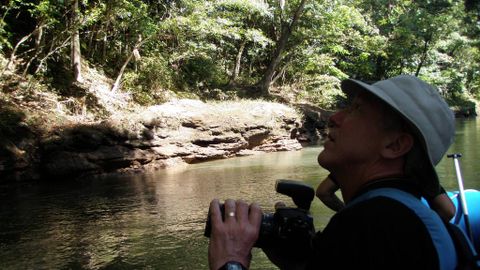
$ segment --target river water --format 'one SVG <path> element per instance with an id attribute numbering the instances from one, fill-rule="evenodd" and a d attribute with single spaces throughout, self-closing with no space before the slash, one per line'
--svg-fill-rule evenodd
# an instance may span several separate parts
<path id="1" fill-rule="evenodd" d="M 101 178 L 49 183 L 28 183 L 0 185 L 0 269 L 208 269 L 207 258 L 208 239 L 202 236 L 209 203 L 212 199 L 241 198 L 251 202 L 256 201 L 267 211 L 271 211 L 274 203 L 280 200 L 292 204 L 285 196 L 276 194 L 274 187 L 276 179 L 299 179 L 313 186 L 328 173 L 316 164 L 316 157 L 322 147 L 311 147 L 295 152 L 283 152 L 208 162 L 189 166 L 185 170 L 163 171 L 144 175 L 105 177 Z M 480 189 L 480 181 L 477 177 L 480 135 L 480 119 L 457 120 L 456 140 L 449 153 L 458 152 L 463 154 L 461 161 L 465 188 Z M 457 184 L 452 160 L 445 158 L 437 167 L 442 183 L 447 190 L 457 190 Z M 312 204 L 312 211 L 317 229 L 322 229 L 333 213 L 316 200 Z M 276 269 L 259 250 L 254 249 L 251 269 Z"/>

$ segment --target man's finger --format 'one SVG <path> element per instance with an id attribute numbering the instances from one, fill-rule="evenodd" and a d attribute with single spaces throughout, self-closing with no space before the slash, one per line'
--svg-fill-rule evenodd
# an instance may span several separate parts
<path id="1" fill-rule="evenodd" d="M 253 203 L 252 205 L 251 203 L 249 210 L 249 220 L 251 224 L 256 225 L 260 225 L 262 218 L 262 211 L 259 205 L 255 203 Z"/>
<path id="2" fill-rule="evenodd" d="M 235 201 L 231 199 L 227 199 L 225 202 L 224 207 L 225 205 L 225 222 L 234 221 L 236 220 L 236 214 L 237 216 L 236 209 L 236 205 Z"/>
<path id="3" fill-rule="evenodd" d="M 209 210 L 211 222 L 217 224 L 221 222 L 222 222 L 222 217 L 220 209 L 220 207 L 218 199 L 215 199 L 211 201 Z"/>
<path id="4" fill-rule="evenodd" d="M 236 204 L 236 212 L 237 220 L 240 221 L 246 221 L 248 220 L 249 208 L 248 204 L 245 202 L 241 200 L 238 200 Z"/>

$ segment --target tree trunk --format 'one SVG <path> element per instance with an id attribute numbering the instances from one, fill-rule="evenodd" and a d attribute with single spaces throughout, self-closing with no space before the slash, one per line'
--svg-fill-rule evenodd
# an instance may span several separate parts
<path id="1" fill-rule="evenodd" d="M 139 38 L 133 49 L 130 53 L 128 57 L 122 66 L 116 79 L 115 82 L 112 87 L 111 90 L 113 92 L 117 91 L 120 85 L 122 77 L 124 73 L 127 66 L 135 54 L 138 50 L 148 39 L 148 38 L 142 41 L 142 39 L 140 35 Z"/>
<path id="2" fill-rule="evenodd" d="M 79 10 L 78 0 L 73 0 L 71 11 L 71 66 L 75 82 L 83 82 L 83 79 L 81 69 L 81 49 L 80 42 L 78 14 Z"/>
<path id="3" fill-rule="evenodd" d="M 385 66 L 385 60 L 383 56 L 377 56 L 375 64 L 374 80 L 380 80 L 384 78 L 385 76 L 385 69 L 384 64 Z"/>
<path id="4" fill-rule="evenodd" d="M 239 74 L 241 65 L 241 58 L 243 54 L 247 41 L 245 38 L 241 43 L 236 58 L 235 65 L 233 70 L 232 75 L 230 79 L 229 85 L 233 85 L 235 82 Z"/>
<path id="5" fill-rule="evenodd" d="M 426 38 L 424 41 L 424 46 L 423 48 L 421 60 L 419 64 L 418 65 L 417 69 L 415 73 L 415 76 L 419 77 L 418 76 L 422 67 L 426 60 L 428 53 L 428 49 L 430 40 L 431 40 L 430 38 Z"/>
<path id="6" fill-rule="evenodd" d="M 106 61 L 106 57 L 107 45 L 108 40 L 107 37 L 107 33 L 105 32 L 104 34 L 102 48 L 102 61 Z"/>
<path id="7" fill-rule="evenodd" d="M 132 51 L 125 62 L 124 63 L 121 68 L 113 85 L 111 90 L 112 92 L 116 92 L 118 89 L 120 85 L 122 77 L 126 68 L 128 64 L 131 60 L 134 54 L 133 55 L 133 51 Z"/>
<path id="8" fill-rule="evenodd" d="M 272 84 L 273 84 L 279 79 L 283 76 L 284 76 L 286 71 L 287 65 L 283 66 L 285 67 L 282 67 L 281 71 L 276 74 L 276 76 L 274 76 L 272 80 Z"/>
<path id="9" fill-rule="evenodd" d="M 261 80 L 257 84 L 257 86 L 262 95 L 268 95 L 270 86 L 276 69 L 278 65 L 282 59 L 282 54 L 285 49 L 288 40 L 291 35 L 292 31 L 299 19 L 302 13 L 307 0 L 302 0 L 295 12 L 293 16 L 292 20 L 290 24 L 285 23 L 282 27 L 281 34 L 278 41 L 277 41 L 275 50 L 273 56 L 269 65 Z"/>
<path id="10" fill-rule="evenodd" d="M 94 48 L 93 43 L 96 38 L 97 30 L 97 24 L 94 24 L 91 30 L 89 35 L 89 39 L 88 43 L 87 50 L 86 54 L 91 57 L 92 57 L 95 51 L 93 48 Z M 96 49 L 96 44 L 95 47 Z"/>

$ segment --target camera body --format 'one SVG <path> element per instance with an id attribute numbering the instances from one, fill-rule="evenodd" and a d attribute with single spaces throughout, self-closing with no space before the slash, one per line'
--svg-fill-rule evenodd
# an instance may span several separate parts
<path id="1" fill-rule="evenodd" d="M 260 229 L 259 237 L 254 246 L 259 248 L 288 247 L 288 249 L 295 249 L 299 251 L 310 247 L 311 240 L 315 234 L 313 219 L 309 213 L 309 209 L 314 196 L 314 191 L 312 187 L 298 181 L 281 179 L 276 181 L 276 191 L 292 198 L 297 207 L 285 207 L 277 208 L 274 213 L 267 213 L 263 214 Z M 210 238 L 211 229 L 210 214 L 207 219 L 204 235 Z M 221 206 L 222 216 L 225 216 L 223 203 Z"/>

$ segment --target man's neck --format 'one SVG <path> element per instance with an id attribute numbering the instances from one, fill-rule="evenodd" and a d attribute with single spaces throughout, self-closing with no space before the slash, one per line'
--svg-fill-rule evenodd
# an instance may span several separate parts
<path id="1" fill-rule="evenodd" d="M 334 174 L 336 179 L 339 184 L 344 202 L 347 203 L 359 192 L 362 187 L 366 185 L 379 179 L 403 176 L 404 175 L 403 170 L 398 169 L 394 170 L 352 170 L 353 169 L 345 170 L 345 169 L 340 172 Z"/>

